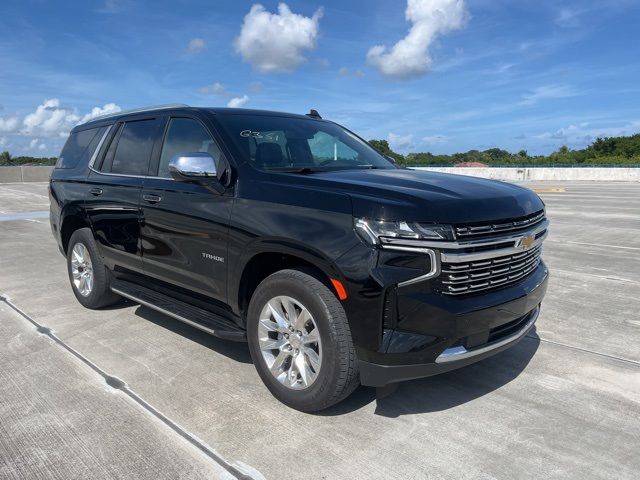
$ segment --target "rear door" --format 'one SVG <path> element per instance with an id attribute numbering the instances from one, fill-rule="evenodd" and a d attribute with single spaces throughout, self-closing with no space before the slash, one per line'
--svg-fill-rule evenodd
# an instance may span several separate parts
<path id="1" fill-rule="evenodd" d="M 140 198 L 142 186 L 149 169 L 151 158 L 160 143 L 164 117 L 154 117 L 129 120 L 115 124 L 96 162 L 92 167 L 88 178 L 89 190 L 85 205 L 98 244 L 107 266 L 117 272 L 126 269 L 142 273 L 142 264 L 140 240 Z"/>
<path id="2" fill-rule="evenodd" d="M 142 190 L 141 211 L 142 215 L 141 232 L 144 269 L 146 275 L 206 296 L 226 304 L 226 283 L 228 226 L 233 197 L 230 192 L 219 196 L 204 186 L 193 183 L 177 182 L 171 178 L 168 167 L 170 159 L 177 154 L 192 152 L 207 152 L 213 156 L 219 173 L 228 165 L 211 131 L 197 117 L 175 116 L 168 120 L 157 167 L 152 168 L 152 175 L 146 179 Z"/>

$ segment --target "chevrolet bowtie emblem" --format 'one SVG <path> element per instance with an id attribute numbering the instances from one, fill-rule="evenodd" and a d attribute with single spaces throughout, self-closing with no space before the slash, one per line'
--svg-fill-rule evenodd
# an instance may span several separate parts
<path id="1" fill-rule="evenodd" d="M 518 248 L 524 251 L 530 249 L 533 245 L 535 241 L 535 236 L 531 235 L 532 236 L 527 236 L 522 238 L 518 240 L 516 244 L 516 248 Z"/>

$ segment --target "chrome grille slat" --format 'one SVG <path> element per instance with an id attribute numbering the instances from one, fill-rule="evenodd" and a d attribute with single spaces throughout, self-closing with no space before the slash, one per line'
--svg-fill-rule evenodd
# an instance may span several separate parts
<path id="1" fill-rule="evenodd" d="M 507 232 L 516 231 L 534 226 L 545 219 L 545 212 L 541 211 L 532 216 L 520 219 L 516 219 L 510 222 L 490 224 L 474 226 L 461 226 L 455 227 L 455 231 L 457 238 L 465 238 L 479 235 L 496 234 L 501 234 Z"/>
<path id="2" fill-rule="evenodd" d="M 472 262 L 465 264 L 443 264 L 442 269 L 442 273 L 447 274 L 459 274 L 463 272 L 467 272 L 477 270 L 482 270 L 487 268 L 487 262 Z M 505 268 L 504 263 L 509 262 L 518 261 L 522 259 L 526 261 L 533 257 L 540 255 L 541 247 L 536 247 L 527 252 L 524 252 L 524 257 L 520 254 L 493 259 L 488 265 L 490 267 L 494 267 Z"/>
<path id="3" fill-rule="evenodd" d="M 507 284 L 511 284 L 516 282 L 535 270 L 540 263 L 540 259 L 538 258 L 522 270 L 509 275 L 496 278 L 492 278 L 488 281 L 480 284 L 476 283 L 467 283 L 447 284 L 445 289 L 443 291 L 444 294 L 453 295 L 472 293 Z"/>

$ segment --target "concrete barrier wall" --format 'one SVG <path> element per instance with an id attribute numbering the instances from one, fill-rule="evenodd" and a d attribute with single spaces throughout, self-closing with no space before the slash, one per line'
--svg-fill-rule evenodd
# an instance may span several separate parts
<path id="1" fill-rule="evenodd" d="M 527 180 L 550 181 L 621 181 L 640 182 L 640 168 L 522 168 L 513 167 L 501 168 L 486 167 L 482 168 L 470 167 L 414 167 L 414 169 L 479 177 L 508 181 L 522 181 Z M 54 167 L 46 166 L 0 166 L 0 183 L 33 182 L 43 182 L 48 180 Z"/>
<path id="2" fill-rule="evenodd" d="M 607 168 L 603 167 L 583 168 L 514 168 L 510 167 L 502 168 L 480 167 L 414 167 L 414 169 L 479 177 L 499 180 L 514 181 L 534 180 L 543 181 L 619 181 L 640 182 L 640 168 Z"/>
<path id="3" fill-rule="evenodd" d="M 20 166 L 2 166 L 0 169 L 0 183 L 7 183 L 22 182 L 22 170 Z"/>
<path id="4" fill-rule="evenodd" d="M 36 182 L 44 182 L 48 181 L 54 167 L 50 166 L 0 166 L 0 183 Z"/>

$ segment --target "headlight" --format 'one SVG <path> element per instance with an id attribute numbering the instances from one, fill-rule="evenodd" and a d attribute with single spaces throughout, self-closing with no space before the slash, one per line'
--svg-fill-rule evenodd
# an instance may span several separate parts
<path id="1" fill-rule="evenodd" d="M 440 225 L 401 221 L 385 221 L 357 218 L 355 218 L 355 229 L 365 241 L 373 245 L 380 243 L 380 238 L 389 238 L 419 240 L 453 240 L 453 231 L 451 225 Z"/>

